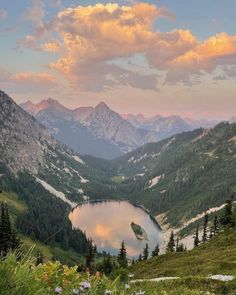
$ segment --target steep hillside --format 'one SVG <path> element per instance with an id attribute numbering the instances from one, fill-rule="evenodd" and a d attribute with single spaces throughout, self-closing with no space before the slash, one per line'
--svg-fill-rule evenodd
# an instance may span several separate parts
<path id="1" fill-rule="evenodd" d="M 174 136 L 161 142 L 147 145 L 112 162 L 113 169 L 122 180 L 119 185 L 119 192 L 124 195 L 129 199 L 150 209 L 152 214 L 156 215 L 161 214 L 165 221 L 174 225 L 182 225 L 183 223 L 210 208 L 220 206 L 224 203 L 227 198 L 235 192 L 236 188 L 236 156 L 236 124 L 222 123 L 211 129 L 200 129 Z"/>
<path id="2" fill-rule="evenodd" d="M 0 189 L 12 195 L 16 194 L 19 200 L 27 205 L 27 210 L 20 215 L 16 217 L 16 224 L 19 232 L 28 237 L 34 240 L 60 247 L 67 251 L 72 249 L 80 253 L 85 253 L 87 245 L 87 239 L 84 233 L 79 230 L 74 230 L 68 217 L 69 210 L 77 204 L 85 199 L 94 198 L 104 198 L 106 195 L 106 186 L 104 173 L 96 168 L 92 168 L 76 154 L 69 149 L 53 139 L 47 130 L 31 116 L 23 110 L 7 95 L 1 91 L 0 98 Z M 13 197 L 10 204 L 15 201 Z"/>
<path id="3" fill-rule="evenodd" d="M 227 275 L 236 275 L 236 229 L 232 228 L 222 232 L 204 245 L 202 245 L 190 251 L 184 252 L 161 255 L 150 259 L 146 261 L 139 262 L 132 266 L 130 270 L 135 274 L 135 279 L 141 278 L 145 279 L 155 278 L 164 276 L 183 277 L 197 276 L 206 277 L 212 275 L 222 274 Z"/>

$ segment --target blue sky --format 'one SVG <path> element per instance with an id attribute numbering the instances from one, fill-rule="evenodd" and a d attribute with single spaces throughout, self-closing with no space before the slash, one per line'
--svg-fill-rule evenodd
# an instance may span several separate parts
<path id="1" fill-rule="evenodd" d="M 118 111 L 151 115 L 155 113 L 187 115 L 195 117 L 226 118 L 235 114 L 236 110 L 235 98 L 236 54 L 236 20 L 235 16 L 236 1 L 232 0 L 223 1 L 219 0 L 164 0 L 144 2 L 124 1 L 110 1 L 118 5 L 108 8 L 106 1 L 101 1 L 103 17 L 110 13 L 110 26 L 114 26 L 114 34 L 120 34 L 119 38 L 103 31 L 107 20 L 98 18 L 95 12 L 97 1 L 88 1 L 66 0 L 62 1 L 36 0 L 6 1 L 0 0 L 0 35 L 1 49 L 0 62 L 0 87 L 7 91 L 19 102 L 29 99 L 36 101 L 52 96 L 70 107 L 82 105 L 94 105 L 102 99 Z M 131 25 L 122 24 L 121 19 L 127 16 L 127 8 L 132 12 Z M 97 33 L 98 28 L 101 35 L 96 41 L 92 35 Z M 143 13 L 140 4 L 149 4 Z M 81 8 L 77 9 L 78 5 L 86 7 L 90 4 L 91 10 Z M 68 7 L 72 8 L 73 16 L 67 12 Z M 72 42 L 64 35 L 71 33 Z M 71 16 L 72 25 L 65 24 Z M 29 11 L 34 11 L 35 19 L 30 15 Z M 54 19 L 56 24 L 48 28 Z M 57 17 L 58 13 L 63 14 L 61 18 Z M 33 42 L 27 43 L 27 37 Z M 89 21 L 85 16 L 88 11 Z M 44 34 L 38 33 L 43 28 Z M 69 65 L 64 65 L 70 60 Z"/>

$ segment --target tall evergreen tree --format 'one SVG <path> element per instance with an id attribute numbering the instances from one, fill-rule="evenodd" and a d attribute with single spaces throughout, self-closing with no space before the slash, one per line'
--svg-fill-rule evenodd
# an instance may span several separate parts
<path id="1" fill-rule="evenodd" d="M 94 260 L 95 256 L 95 250 L 92 239 L 88 239 L 88 243 L 86 257 L 86 266 L 90 271 L 92 268 L 92 264 Z"/>
<path id="2" fill-rule="evenodd" d="M 167 245 L 166 251 L 167 253 L 171 253 L 175 252 L 175 242 L 174 237 L 174 233 L 172 230 L 169 241 Z"/>
<path id="3" fill-rule="evenodd" d="M 139 262 L 142 261 L 142 254 L 140 252 L 138 260 Z"/>
<path id="4" fill-rule="evenodd" d="M 203 228 L 202 243 L 205 244 L 207 242 L 208 238 L 208 215 L 209 214 L 205 213 L 204 222 Z"/>
<path id="5" fill-rule="evenodd" d="M 147 260 L 149 255 L 149 247 L 147 242 L 143 250 L 143 257 L 142 255 L 143 260 Z"/>
<path id="6" fill-rule="evenodd" d="M 127 254 L 125 245 L 124 241 L 122 241 L 120 250 L 118 256 L 118 262 L 120 266 L 120 267 L 127 268 L 128 264 L 127 258 Z"/>
<path id="7" fill-rule="evenodd" d="M 159 245 L 158 243 L 152 253 L 152 257 L 154 257 L 158 256 L 160 251 Z"/>
<path id="8" fill-rule="evenodd" d="M 213 225 L 214 231 L 214 236 L 219 233 L 219 221 L 217 215 L 215 215 L 214 220 L 214 227 Z"/>
<path id="9" fill-rule="evenodd" d="M 228 200 L 227 200 L 223 215 L 220 220 L 221 224 L 224 226 L 232 226 L 233 224 L 233 216 L 232 203 L 232 199 Z"/>
<path id="10" fill-rule="evenodd" d="M 194 247 L 198 247 L 200 243 L 199 236 L 199 229 L 198 224 L 197 226 L 194 238 Z"/>
<path id="11" fill-rule="evenodd" d="M 14 229 L 12 229 L 9 213 L 7 205 L 2 202 L 1 204 L 0 217 L 0 255 L 2 256 L 6 255 L 8 251 L 17 249 L 20 245 L 20 241 Z"/>

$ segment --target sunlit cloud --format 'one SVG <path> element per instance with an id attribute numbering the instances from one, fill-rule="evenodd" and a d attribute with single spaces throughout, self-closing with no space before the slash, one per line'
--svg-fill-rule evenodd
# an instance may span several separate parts
<path id="1" fill-rule="evenodd" d="M 11 73 L 5 70 L 0 68 L 0 84 L 1 84 L 3 88 L 10 89 L 14 88 L 16 90 L 23 92 L 37 91 L 46 92 L 55 87 L 57 83 L 55 79 L 51 74 L 47 73 L 39 73 L 25 72 L 21 72 L 14 74 Z"/>
<path id="2" fill-rule="evenodd" d="M 165 78 L 165 83 L 172 84 L 181 83 L 189 85 L 201 82 L 201 78 L 205 73 L 214 72 L 219 65 L 225 65 L 235 63 L 236 45 L 236 37 L 223 33 L 211 37 L 201 42 L 188 30 L 175 29 L 169 32 L 154 31 L 154 22 L 161 17 L 173 20 L 174 15 L 165 8 L 159 8 L 154 5 L 146 3 L 136 3 L 129 6 L 121 5 L 116 3 L 100 4 L 67 8 L 59 12 L 57 16 L 47 22 L 43 21 L 44 15 L 43 1 L 35 0 L 31 10 L 27 15 L 35 24 L 35 35 L 27 35 L 23 41 L 25 46 L 38 50 L 43 50 L 49 52 L 57 52 L 60 56 L 58 60 L 50 64 L 50 68 L 57 71 L 69 81 L 71 85 L 85 91 L 98 91 L 118 85 L 125 85 L 145 89 L 158 89 L 158 75 L 154 73 L 145 75 L 131 68 L 126 69 L 112 62 L 118 58 L 130 58 L 138 54 L 144 56 L 146 64 L 149 68 L 153 68 L 161 72 Z M 54 33 L 58 35 L 58 39 L 53 38 Z"/>

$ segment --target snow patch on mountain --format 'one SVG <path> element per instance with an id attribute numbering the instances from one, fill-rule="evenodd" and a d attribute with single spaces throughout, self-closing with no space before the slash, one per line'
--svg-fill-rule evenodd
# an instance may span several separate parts
<path id="1" fill-rule="evenodd" d="M 155 186 L 157 184 L 158 184 L 161 179 L 164 178 L 164 174 L 157 176 L 150 180 L 149 183 L 149 188 L 151 188 Z"/>
<path id="2" fill-rule="evenodd" d="M 36 181 L 41 184 L 44 188 L 56 197 L 60 199 L 64 202 L 70 205 L 71 208 L 75 207 L 77 205 L 76 203 L 69 200 L 64 193 L 57 190 L 46 182 L 36 177 Z"/>
<path id="3" fill-rule="evenodd" d="M 81 164 L 85 164 L 85 163 L 79 156 L 75 155 L 71 157 L 73 158 L 73 159 Z"/>

